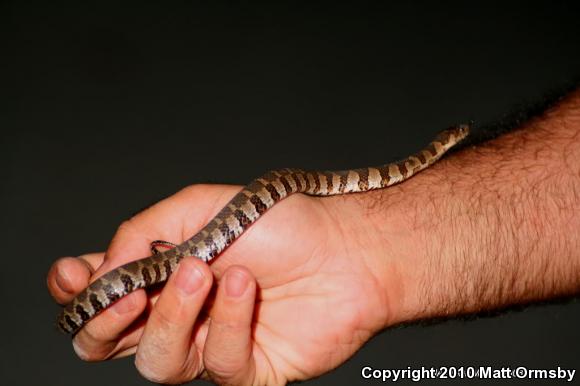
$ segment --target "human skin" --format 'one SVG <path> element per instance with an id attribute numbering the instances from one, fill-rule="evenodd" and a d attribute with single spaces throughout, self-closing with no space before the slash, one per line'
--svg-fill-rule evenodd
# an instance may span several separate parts
<path id="1" fill-rule="evenodd" d="M 339 366 L 377 332 L 395 324 L 439 316 L 452 316 L 580 293 L 580 92 L 574 92 L 552 109 L 513 132 L 483 144 L 456 152 L 404 183 L 379 191 L 323 198 L 295 195 L 286 199 L 267 212 L 209 266 L 194 258 L 185 258 L 161 291 L 132 293 L 95 318 L 73 338 L 73 347 L 83 360 L 96 361 L 136 354 L 136 368 L 145 378 L 159 383 L 178 384 L 200 377 L 222 384 L 279 384 L 311 378 Z M 123 263 L 148 255 L 149 243 L 157 238 L 179 243 L 194 234 L 241 188 L 236 186 L 192 185 L 142 212 L 121 225 L 106 252 L 59 259 L 50 269 L 47 281 L 52 296 L 61 304 L 67 303 L 91 281 Z"/>

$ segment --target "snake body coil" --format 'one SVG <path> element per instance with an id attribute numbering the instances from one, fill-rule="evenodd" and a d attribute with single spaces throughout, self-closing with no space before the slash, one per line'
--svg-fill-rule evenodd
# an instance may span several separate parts
<path id="1" fill-rule="evenodd" d="M 328 196 L 384 188 L 401 182 L 433 164 L 449 150 L 468 135 L 469 125 L 460 125 L 441 132 L 427 147 L 401 161 L 380 166 L 340 171 L 305 171 L 298 169 L 284 169 L 272 171 L 253 181 L 234 196 L 231 200 L 213 219 L 194 236 L 172 249 L 121 266 L 107 273 L 92 283 L 65 307 L 57 319 L 58 326 L 65 333 L 76 333 L 91 319 L 120 298 L 136 290 L 166 281 L 184 256 L 195 256 L 207 262 L 213 259 L 235 240 L 266 211 L 282 199 L 294 193 L 303 193 L 315 196 Z"/>

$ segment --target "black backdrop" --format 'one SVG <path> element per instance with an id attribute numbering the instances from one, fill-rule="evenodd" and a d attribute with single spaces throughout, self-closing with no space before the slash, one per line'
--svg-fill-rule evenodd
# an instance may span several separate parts
<path id="1" fill-rule="evenodd" d="M 569 85 L 580 73 L 578 13 L 570 3 L 536 5 L 464 6 L 385 4 L 330 5 L 296 4 L 225 5 L 211 2 L 102 3 L 95 5 L 4 2 L 0 5 L 1 56 L 0 95 L 2 235 L 0 385 L 147 385 L 133 367 L 132 358 L 88 365 L 75 357 L 68 339 L 54 330 L 55 307 L 45 289 L 45 275 L 52 261 L 60 256 L 103 250 L 118 224 L 139 209 L 193 182 L 244 183 L 267 169 L 286 166 L 332 169 L 383 163 L 415 150 L 441 128 L 473 118 L 477 125 L 492 122 L 518 105 L 539 100 L 546 92 Z M 360 376 L 361 367 L 394 368 L 440 365 L 563 367 L 578 369 L 580 305 L 572 301 L 531 307 L 500 316 L 390 329 L 373 339 L 345 365 L 307 384 L 367 384 Z"/>

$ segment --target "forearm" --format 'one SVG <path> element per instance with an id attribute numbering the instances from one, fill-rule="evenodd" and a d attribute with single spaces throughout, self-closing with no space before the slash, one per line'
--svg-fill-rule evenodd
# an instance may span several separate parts
<path id="1" fill-rule="evenodd" d="M 379 193 L 384 210 L 376 210 L 373 216 L 391 251 L 388 264 L 394 264 L 401 288 L 396 298 L 390 298 L 395 313 L 392 323 L 436 316 L 447 316 L 498 308 L 513 304 L 576 294 L 580 290 L 580 93 L 576 92 L 543 116 L 527 123 L 522 129 L 476 147 L 468 148 L 447 158 L 423 173 L 398 187 Z"/>

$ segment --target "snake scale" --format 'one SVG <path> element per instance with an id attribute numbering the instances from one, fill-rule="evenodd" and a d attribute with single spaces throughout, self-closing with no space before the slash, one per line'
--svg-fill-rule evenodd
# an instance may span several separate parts
<path id="1" fill-rule="evenodd" d="M 208 263 L 232 243 L 253 223 L 272 206 L 291 194 L 300 193 L 316 196 L 327 196 L 366 191 L 388 187 L 401 182 L 430 166 L 439 159 L 450 149 L 466 137 L 469 132 L 469 125 L 465 124 L 453 127 L 443 131 L 427 146 L 418 152 L 400 161 L 381 166 L 339 171 L 305 171 L 298 169 L 283 169 L 269 172 L 244 187 L 213 219 L 191 238 L 173 248 L 121 266 L 103 275 L 86 288 L 63 309 L 57 320 L 58 327 L 64 332 L 73 334 L 77 332 L 90 320 L 120 298 L 140 288 L 148 287 L 166 281 L 184 256 L 195 256 Z"/>

